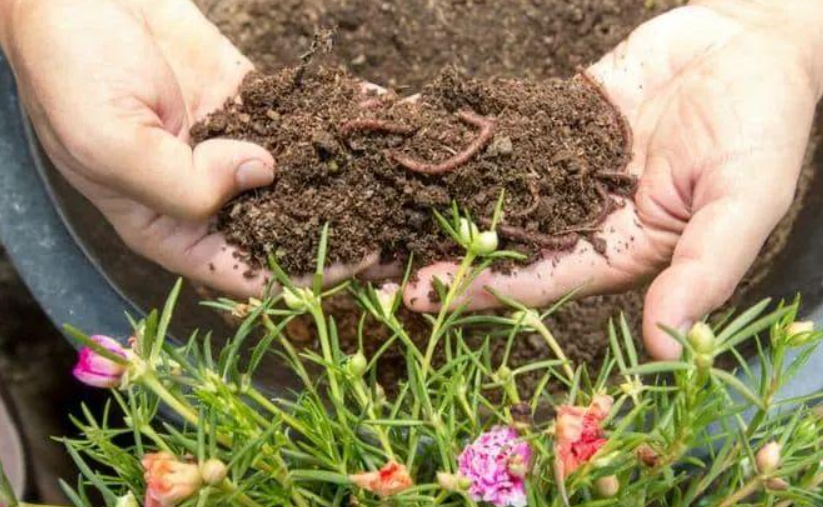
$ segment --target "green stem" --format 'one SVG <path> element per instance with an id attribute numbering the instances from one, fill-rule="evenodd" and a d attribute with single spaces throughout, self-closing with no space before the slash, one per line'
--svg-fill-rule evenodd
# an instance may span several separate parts
<path id="1" fill-rule="evenodd" d="M 739 490 L 725 498 L 717 507 L 733 507 L 759 490 L 762 484 L 762 478 L 758 476 L 752 479 Z"/>
<path id="2" fill-rule="evenodd" d="M 140 382 L 146 387 L 153 392 L 167 405 L 184 419 L 193 425 L 197 425 L 198 421 L 198 416 L 188 404 L 178 398 L 166 388 L 152 372 L 148 372 L 140 378 Z"/>
<path id="3" fill-rule="evenodd" d="M 574 372 L 570 365 L 570 362 L 562 349 L 559 345 L 556 339 L 540 318 L 529 319 L 529 325 L 537 331 L 544 339 L 557 358 L 563 362 L 563 366 L 564 372 L 568 378 L 569 382 L 572 382 L 574 378 Z"/>
<path id="4" fill-rule="evenodd" d="M 368 394 L 362 379 L 357 379 L 354 385 L 355 396 L 363 409 L 367 411 L 368 416 L 373 420 L 377 418 L 373 402 Z M 382 447 L 387 454 L 389 458 L 393 460 L 395 456 L 385 427 L 381 426 L 377 426 L 376 431 Z"/>
<path id="5" fill-rule="evenodd" d="M 335 365 L 335 360 L 329 339 L 326 321 L 322 309 L 319 304 L 312 304 L 310 312 L 314 319 L 317 330 L 323 356 L 325 361 L 331 365 Z M 344 400 L 341 394 L 336 371 L 332 367 L 327 369 L 331 393 L 335 403 L 342 405 Z"/>
<path id="6" fill-rule="evenodd" d="M 462 288 L 462 284 L 463 280 L 475 259 L 475 255 L 469 250 L 459 266 L 454 278 L 451 283 L 449 290 L 443 302 L 437 319 L 433 327 L 422 366 L 421 380 L 424 386 L 428 373 L 429 369 L 441 335 L 441 329 L 457 294 Z"/>

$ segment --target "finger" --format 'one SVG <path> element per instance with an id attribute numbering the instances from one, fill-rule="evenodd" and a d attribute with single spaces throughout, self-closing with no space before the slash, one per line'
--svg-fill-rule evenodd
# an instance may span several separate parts
<path id="1" fill-rule="evenodd" d="M 130 139 L 118 145 L 109 145 L 108 160 L 102 161 L 109 167 L 100 173 L 100 177 L 110 181 L 104 181 L 129 197 L 159 212 L 177 218 L 191 220 L 201 220 L 212 215 L 226 202 L 238 193 L 270 184 L 274 181 L 274 162 L 270 153 L 262 147 L 249 142 L 219 139 L 208 140 L 198 145 L 193 149 L 161 128 L 138 128 Z"/>
<path id="2" fill-rule="evenodd" d="M 224 235 L 210 232 L 208 223 L 185 222 L 166 216 L 160 216 L 148 209 L 135 204 L 127 214 L 111 214 L 107 216 L 128 246 L 137 253 L 159 264 L 169 271 L 176 273 L 225 293 L 243 297 L 259 297 L 271 278 L 271 273 L 266 269 L 250 266 L 241 251 L 227 244 Z M 350 265 L 336 264 L 327 267 L 324 274 L 324 286 L 334 285 L 354 276 L 378 263 L 379 255 L 373 252 L 359 262 Z M 312 284 L 312 275 L 295 278 L 295 285 L 306 286 Z M 280 287 L 274 286 L 276 292 Z"/>
<path id="3" fill-rule="evenodd" d="M 659 267 L 664 260 L 651 254 L 657 250 L 652 243 L 654 239 L 638 226 L 634 206 L 629 203 L 611 215 L 604 224 L 600 238 L 606 242 L 606 253 L 599 253 L 587 240 L 581 240 L 571 252 L 544 252 L 544 259 L 530 266 L 517 267 L 506 273 L 490 270 L 481 274 L 469 285 L 459 303 L 466 303 L 471 310 L 486 309 L 501 306 L 496 293 L 532 307 L 544 306 L 574 291 L 581 296 L 589 294 L 619 291 L 628 288 Z M 452 282 L 457 268 L 455 264 L 442 262 L 422 269 L 418 272 L 415 280 L 407 286 L 404 296 L 405 304 L 414 311 L 431 312 L 440 309 L 440 302 L 433 298 L 433 282 L 435 278 L 447 286 Z"/>
<path id="4" fill-rule="evenodd" d="M 647 350 L 656 359 L 672 360 L 680 357 L 681 347 L 660 328 L 661 323 L 685 332 L 697 321 L 726 302 L 751 265 L 771 231 L 785 211 L 790 200 L 773 194 L 761 195 L 747 193 L 722 197 L 704 206 L 692 217 L 675 249 L 671 265 L 654 280 L 646 296 L 643 327 Z"/>

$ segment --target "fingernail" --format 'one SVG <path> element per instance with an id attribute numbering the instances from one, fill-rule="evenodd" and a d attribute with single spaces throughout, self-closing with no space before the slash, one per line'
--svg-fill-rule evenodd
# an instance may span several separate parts
<path id="1" fill-rule="evenodd" d="M 236 171 L 236 179 L 237 185 L 240 190 L 247 190 L 271 184 L 274 180 L 274 169 L 265 163 L 259 160 L 249 160 L 240 165 Z"/>

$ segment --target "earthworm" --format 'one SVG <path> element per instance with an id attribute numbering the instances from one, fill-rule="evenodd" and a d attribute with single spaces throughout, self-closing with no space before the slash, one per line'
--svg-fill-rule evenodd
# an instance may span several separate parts
<path id="1" fill-rule="evenodd" d="M 595 187 L 598 194 L 602 202 L 600 211 L 596 217 L 587 223 L 580 226 L 566 229 L 558 234 L 591 234 L 599 231 L 599 226 L 607 219 L 609 214 L 614 210 L 614 202 L 604 185 L 598 182 Z"/>
<path id="2" fill-rule="evenodd" d="M 494 120 L 486 118 L 469 111 L 462 111 L 458 113 L 459 120 L 479 128 L 480 132 L 476 139 L 463 150 L 452 157 L 438 164 L 427 163 L 418 161 L 398 153 L 389 153 L 388 156 L 396 163 L 410 171 L 425 174 L 440 174 L 449 172 L 466 163 L 488 144 L 494 136 L 495 127 Z"/>
<path id="3" fill-rule="evenodd" d="M 508 239 L 532 243 L 544 248 L 555 250 L 568 250 L 574 248 L 581 236 L 577 233 L 551 234 L 547 234 L 525 230 L 519 227 L 502 224 L 498 224 L 496 230 L 502 236 Z M 478 221 L 483 227 L 491 227 L 492 221 L 486 218 L 479 218 Z"/>
<path id="4" fill-rule="evenodd" d="M 412 127 L 384 120 L 376 119 L 356 119 L 354 120 L 349 120 L 340 127 L 340 135 L 344 138 L 350 137 L 352 133 L 357 132 L 369 131 L 378 132 L 386 132 L 391 134 L 404 135 L 411 135 L 416 129 Z"/>
<path id="5" fill-rule="evenodd" d="M 540 203 L 540 197 L 539 190 L 537 187 L 537 183 L 533 180 L 529 180 L 527 184 L 532 200 L 529 206 L 515 213 L 512 213 L 511 216 L 516 218 L 521 217 L 527 216 L 533 213 L 538 207 Z"/>
<path id="6" fill-rule="evenodd" d="M 375 109 L 380 107 L 383 103 L 380 98 L 369 98 L 360 102 L 357 106 L 363 109 Z"/>

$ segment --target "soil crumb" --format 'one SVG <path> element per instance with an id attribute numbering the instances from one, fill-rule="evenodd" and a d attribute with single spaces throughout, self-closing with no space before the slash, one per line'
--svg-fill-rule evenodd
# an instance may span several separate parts
<path id="1" fill-rule="evenodd" d="M 250 140 L 268 149 L 274 157 L 278 174 L 271 186 L 238 196 L 220 212 L 216 228 L 225 233 L 228 241 L 247 252 L 251 265 L 262 266 L 271 252 L 287 272 L 297 276 L 314 270 L 322 227 L 329 223 L 328 263 L 354 264 L 379 251 L 384 262 L 405 262 L 411 257 L 420 265 L 459 255 L 454 241 L 443 233 L 431 210 L 447 215 L 453 202 L 468 210 L 480 226 L 489 227 L 500 195 L 504 195 L 502 221 L 497 228 L 502 248 L 519 251 L 530 261 L 544 251 L 569 250 L 584 238 L 598 246 L 599 225 L 634 191 L 635 178 L 625 172 L 631 153 L 629 126 L 588 77 L 542 80 L 472 79 L 449 67 L 411 103 L 391 91 L 381 96 L 365 93 L 358 81 L 339 68 L 321 66 L 316 69 L 288 68 L 273 75 L 250 74 L 241 86 L 240 97 L 192 128 L 195 143 L 214 137 Z"/>

